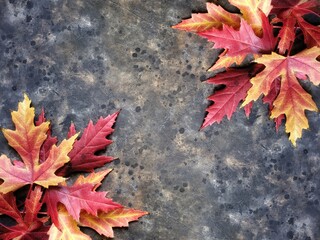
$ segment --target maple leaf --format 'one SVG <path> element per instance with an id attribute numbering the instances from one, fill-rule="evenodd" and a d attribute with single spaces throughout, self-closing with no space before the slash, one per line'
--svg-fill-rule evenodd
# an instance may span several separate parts
<path id="1" fill-rule="evenodd" d="M 296 140 L 301 137 L 303 129 L 307 129 L 309 126 L 304 110 L 317 111 L 317 108 L 310 95 L 302 88 L 297 79 L 297 76 L 304 75 L 308 75 L 310 81 L 316 85 L 320 84 L 320 63 L 316 60 L 319 55 L 319 47 L 313 47 L 313 48 L 305 50 L 293 56 L 284 57 L 276 53 L 269 55 L 264 55 L 256 60 L 257 63 L 263 64 L 267 67 L 263 71 L 253 78 L 251 79 L 252 87 L 248 92 L 248 94 L 243 104 L 243 106 L 250 102 L 258 99 L 261 94 L 266 95 L 270 92 L 272 84 L 277 78 L 281 77 L 281 85 L 279 94 L 273 103 L 273 108 L 271 112 L 271 118 L 276 118 L 284 114 L 286 117 L 286 132 L 290 134 L 289 140 L 296 146 Z"/>
<path id="2" fill-rule="evenodd" d="M 265 27 L 264 29 L 265 33 L 263 37 L 256 36 L 249 24 L 246 21 L 242 20 L 238 31 L 235 30 L 226 25 L 225 24 L 222 30 L 213 29 L 209 31 L 198 33 L 201 36 L 206 38 L 210 41 L 215 42 L 215 48 L 223 48 L 228 49 L 228 56 L 237 56 L 241 55 L 245 56 L 250 53 L 264 53 L 272 51 L 274 47 L 275 43 L 272 31 L 272 27 L 269 23 L 267 18 L 261 11 L 261 18 L 263 18 Z"/>
<path id="3" fill-rule="evenodd" d="M 254 18 L 257 17 L 259 24 L 259 33 L 261 30 L 261 34 L 257 34 L 250 24 L 252 24 L 252 18 L 244 18 L 248 21 L 241 20 L 237 14 L 233 14 L 226 11 L 222 8 L 212 3 L 207 3 L 208 13 L 193 14 L 192 18 L 184 20 L 180 23 L 172 27 L 178 29 L 187 31 L 196 32 L 200 36 L 206 38 L 211 42 L 215 43 L 214 48 L 224 48 L 225 50 L 219 55 L 219 59 L 217 61 L 208 71 L 213 71 L 225 67 L 230 67 L 233 63 L 240 65 L 249 53 L 256 57 L 262 53 L 266 53 L 270 52 L 274 49 L 276 42 L 273 34 L 273 30 L 266 15 L 270 10 L 269 1 L 262 1 L 254 5 L 256 7 L 261 7 L 256 9 L 257 13 L 255 13 Z M 242 7 L 246 13 L 253 10 L 250 8 Z"/>
<path id="4" fill-rule="evenodd" d="M 236 29 L 240 27 L 240 19 L 238 15 L 230 13 L 222 8 L 221 6 L 218 6 L 212 3 L 207 3 L 206 5 L 208 13 L 202 13 L 192 14 L 192 18 L 184 20 L 180 23 L 172 27 L 173 28 L 186 31 L 195 32 L 202 32 L 213 28 L 220 29 L 222 28 L 223 24 L 227 25 Z"/>
<path id="5" fill-rule="evenodd" d="M 66 175 L 73 172 L 82 171 L 90 172 L 94 170 L 94 168 L 101 167 L 105 164 L 115 159 L 113 157 L 105 156 L 98 156 L 94 154 L 98 151 L 102 150 L 112 143 L 112 141 L 106 138 L 109 135 L 114 131 L 112 127 L 114 124 L 119 112 L 117 112 L 104 118 L 101 117 L 95 125 L 91 120 L 87 127 L 84 131 L 80 139 L 75 142 L 73 148 L 69 154 L 70 160 L 69 164 L 65 166 L 59 171 L 59 175 Z M 72 136 L 75 132 L 75 128 L 72 123 L 68 136 Z"/>
<path id="6" fill-rule="evenodd" d="M 37 126 L 36 127 L 34 123 L 35 111 L 33 107 L 30 107 L 31 101 L 25 94 L 24 97 L 24 101 L 18 104 L 18 111 L 13 111 L 11 115 L 12 115 L 12 120 L 17 130 L 2 129 L 3 133 L 9 144 L 12 147 L 17 151 L 24 163 L 28 169 L 32 169 L 35 164 L 39 161 L 39 154 L 40 148 L 47 137 L 46 133 L 49 129 L 49 122 L 44 122 Z"/>
<path id="7" fill-rule="evenodd" d="M 260 16 L 260 11 L 261 11 L 267 16 L 272 8 L 271 4 L 271 0 L 229 0 L 230 3 L 235 6 L 239 8 L 244 18 L 252 28 L 254 32 L 258 37 L 262 37 L 264 35 L 263 31 L 264 27 L 263 19 Z"/>
<path id="8" fill-rule="evenodd" d="M 219 6 L 212 3 L 207 3 L 208 13 L 192 14 L 191 18 L 187 19 L 176 25 L 172 28 L 188 31 L 195 32 L 199 35 L 215 43 L 215 48 L 224 48 L 225 50 L 219 55 L 219 59 L 217 61 L 208 71 L 213 71 L 225 67 L 230 67 L 233 63 L 240 65 L 249 53 L 256 57 L 263 53 L 271 52 L 274 48 L 276 43 L 273 33 L 272 27 L 269 23 L 267 16 L 271 9 L 271 0 L 265 1 L 252 0 L 242 1 L 234 0 L 233 3 L 235 6 L 239 7 L 246 21 L 240 19 L 238 15 L 228 12 Z"/>
<path id="9" fill-rule="evenodd" d="M 249 71 L 248 68 L 236 69 L 229 69 L 225 72 L 220 73 L 213 77 L 208 79 L 207 83 L 218 85 L 224 85 L 225 87 L 221 90 L 219 90 L 208 98 L 208 100 L 215 102 L 205 110 L 208 112 L 208 113 L 201 127 L 202 129 L 216 122 L 220 123 L 225 115 L 230 120 L 233 114 L 236 110 L 240 102 L 246 98 L 247 92 L 251 87 L 250 79 L 252 75 L 254 75 L 261 70 L 262 65 L 254 65 Z"/>
<path id="10" fill-rule="evenodd" d="M 56 226 L 59 226 L 58 216 L 58 203 L 62 203 L 66 208 L 69 213 L 75 220 L 79 220 L 81 210 L 84 210 L 93 215 L 97 215 L 98 210 L 106 211 L 106 212 L 122 207 L 121 205 L 112 201 L 112 200 L 105 197 L 106 192 L 98 192 L 94 191 L 96 184 L 84 183 L 82 184 L 78 184 L 71 186 L 66 186 L 52 187 L 46 191 L 43 201 L 46 203 L 48 210 L 48 214 L 50 215 L 53 222 Z"/>
<path id="11" fill-rule="evenodd" d="M 85 227 L 89 227 L 97 231 L 100 235 L 104 235 L 104 236 L 113 238 L 114 234 L 112 228 L 115 227 L 127 227 L 129 222 L 139 220 L 137 219 L 147 214 L 148 213 L 143 211 L 132 209 L 120 208 L 112 211 L 106 212 L 99 212 L 97 216 L 92 215 L 85 212 L 81 213 L 80 220 L 80 225 Z"/>
<path id="12" fill-rule="evenodd" d="M 276 43 L 273 34 L 272 26 L 269 23 L 268 19 L 263 12 L 260 12 L 260 18 L 262 19 L 263 27 L 263 37 L 257 37 L 252 28 L 246 21 L 242 20 L 241 21 L 240 27 L 237 31 L 230 27 L 225 24 L 221 30 L 215 29 L 198 33 L 198 35 L 206 38 L 210 41 L 214 42 L 214 48 L 224 48 L 226 51 L 219 55 L 218 66 L 213 66 L 210 70 L 218 69 L 221 65 L 221 63 L 225 65 L 225 67 L 230 67 L 235 61 L 238 65 L 246 58 L 249 53 L 256 57 L 263 53 L 267 53 L 271 52 L 274 48 Z"/>
<path id="13" fill-rule="evenodd" d="M 139 220 L 137 219 L 147 214 L 147 212 L 138 210 L 120 207 L 113 210 L 107 212 L 103 211 L 99 211 L 97 216 L 88 213 L 83 211 L 80 214 L 79 225 L 92 228 L 96 231 L 101 235 L 106 235 L 104 236 L 113 238 L 114 236 L 112 228 L 115 227 L 127 227 L 129 222 Z M 93 190 L 99 187 L 103 178 L 109 173 L 110 173 L 111 169 L 109 169 L 102 171 L 98 172 L 94 172 L 85 177 L 82 175 L 78 177 L 74 184 L 75 185 L 79 185 L 87 183 L 93 184 L 94 186 Z"/>
<path id="14" fill-rule="evenodd" d="M 47 122 L 42 123 L 38 126 L 34 126 L 34 108 L 30 107 L 31 102 L 25 94 L 23 102 L 19 103 L 18 111 L 12 112 L 12 118 L 16 128 L 16 130 L 3 129 L 4 136 L 8 139 L 9 145 L 13 147 L 20 155 L 23 162 L 24 163 L 16 161 L 12 164 L 10 159 L 5 155 L 0 155 L 0 178 L 4 181 L 0 186 L 0 192 L 5 193 L 16 190 L 27 184 L 33 184 L 35 183 L 46 188 L 51 185 L 57 185 L 65 180 L 65 178 L 55 175 L 55 171 L 64 165 L 70 159 L 67 155 L 72 148 L 73 143 L 77 136 L 77 135 L 67 140 L 63 140 L 59 146 L 53 145 L 50 151 L 48 158 L 43 163 L 39 163 L 39 158 L 40 148 L 46 138 L 46 132 L 48 131 L 49 123 Z"/>

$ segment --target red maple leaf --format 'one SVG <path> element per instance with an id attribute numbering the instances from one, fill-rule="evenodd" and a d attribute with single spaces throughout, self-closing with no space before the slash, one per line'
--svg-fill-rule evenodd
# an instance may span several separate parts
<path id="1" fill-rule="evenodd" d="M 240 28 L 237 30 L 225 24 L 222 29 L 215 29 L 215 28 L 205 31 L 197 33 L 199 35 L 205 38 L 214 43 L 214 48 L 222 48 L 226 50 L 220 55 L 218 60 L 209 70 L 215 70 L 221 68 L 222 66 L 226 67 L 230 67 L 234 63 L 241 64 L 250 53 L 254 58 L 259 56 L 264 53 L 269 53 L 275 48 L 276 40 L 273 35 L 273 29 L 264 13 L 260 10 L 260 15 L 262 23 L 263 28 L 262 29 L 263 37 L 258 37 L 250 25 L 246 21 L 242 19 L 240 24 Z"/>
<path id="2" fill-rule="evenodd" d="M 246 21 L 242 20 L 240 26 L 239 30 L 235 31 L 234 29 L 229 27 L 230 26 L 225 25 L 222 30 L 214 29 L 198 33 L 201 36 L 206 38 L 210 41 L 215 42 L 215 48 L 223 48 L 228 49 L 228 55 L 233 56 L 237 55 L 241 55 L 245 56 L 248 54 L 264 53 L 271 52 L 274 48 L 275 44 L 275 40 L 272 32 L 272 28 L 268 21 L 267 17 L 261 12 L 261 16 L 263 20 L 263 37 L 256 36 L 252 28 Z"/>
<path id="3" fill-rule="evenodd" d="M 48 213 L 51 217 L 56 226 L 59 226 L 58 217 L 58 203 L 62 203 L 66 208 L 70 215 L 77 221 L 79 220 L 81 210 L 84 210 L 92 215 L 96 216 L 99 209 L 100 210 L 106 212 L 119 208 L 123 208 L 120 204 L 114 203 L 112 200 L 105 197 L 106 192 L 97 192 L 93 190 L 94 184 L 85 183 L 83 184 L 77 184 L 73 186 L 63 186 L 51 188 L 45 193 L 44 200 L 46 204 L 48 209 Z"/>
<path id="4" fill-rule="evenodd" d="M 101 167 L 105 164 L 115 159 L 112 157 L 100 155 L 95 155 L 96 152 L 104 149 L 113 142 L 106 138 L 114 131 L 112 128 L 119 113 L 117 112 L 104 118 L 101 117 L 95 125 L 91 120 L 87 127 L 84 131 L 80 139 L 75 142 L 73 148 L 70 152 L 68 156 L 70 157 L 70 162 L 63 168 L 59 170 L 59 175 L 67 175 L 73 172 L 81 171 L 90 172 L 96 168 Z M 72 123 L 68 135 L 69 138 L 74 135 L 76 131 L 75 127 Z"/>
<path id="5" fill-rule="evenodd" d="M 208 113 L 203 124 L 202 124 L 201 128 L 204 128 L 216 122 L 220 123 L 225 115 L 230 120 L 233 114 L 236 110 L 240 102 L 244 100 L 247 94 L 247 91 L 251 88 L 252 84 L 250 82 L 251 76 L 262 70 L 263 66 L 261 65 L 255 65 L 249 69 L 248 68 L 236 69 L 228 69 L 227 71 L 220 73 L 213 77 L 208 79 L 206 83 L 218 85 L 222 85 L 225 87 L 223 89 L 216 92 L 209 97 L 208 100 L 213 101 L 213 104 L 206 109 Z M 247 110 L 247 116 L 250 112 L 250 109 Z"/>

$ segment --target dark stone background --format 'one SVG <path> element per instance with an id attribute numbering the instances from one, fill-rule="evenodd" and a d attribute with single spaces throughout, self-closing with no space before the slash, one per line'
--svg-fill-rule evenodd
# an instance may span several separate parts
<path id="1" fill-rule="evenodd" d="M 0 74 L 1 79 L 0 122 L 2 127 L 12 127 L 10 111 L 15 110 L 24 93 L 28 94 L 38 112 L 44 107 L 53 126 L 53 134 L 64 137 L 72 120 L 80 130 L 84 128 L 90 118 L 94 120 L 122 109 L 111 138 L 115 142 L 107 149 L 107 154 L 120 158 L 107 166 L 115 168 L 102 185 L 102 190 L 110 190 L 110 196 L 124 205 L 149 211 L 149 215 L 134 223 L 127 229 L 115 229 L 116 239 L 217 239 L 221 240 L 246 239 L 286 239 L 313 240 L 320 239 L 319 142 L 319 114 L 307 112 L 310 123 L 310 130 L 304 132 L 295 149 L 289 142 L 282 126 L 277 134 L 273 123 L 268 118 L 267 107 L 258 101 L 249 120 L 240 109 L 232 118 L 198 132 L 208 104 L 206 97 L 213 91 L 213 87 L 201 82 L 209 75 L 206 71 L 214 61 L 218 52 L 209 49 L 212 45 L 194 35 L 171 29 L 171 26 L 190 16 L 191 12 L 205 11 L 205 0 L 54 0 L 50 1 L 0 0 Z M 319 107 L 320 87 L 307 86 Z M 1 152 L 13 155 L 12 151 L 6 147 L 4 138 L 1 134 Z M 94 239 L 104 239 L 93 232 L 88 231 Z"/>

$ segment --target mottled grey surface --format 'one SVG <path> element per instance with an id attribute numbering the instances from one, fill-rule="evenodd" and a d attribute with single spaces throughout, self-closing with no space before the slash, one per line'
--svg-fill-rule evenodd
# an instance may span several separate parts
<path id="1" fill-rule="evenodd" d="M 110 190 L 110 196 L 124 205 L 149 211 L 149 215 L 125 229 L 115 229 L 116 239 L 186 239 L 225 240 L 260 239 L 280 240 L 284 239 L 313 240 L 320 239 L 319 140 L 319 113 L 307 113 L 310 123 L 310 130 L 304 132 L 295 149 L 289 142 L 282 126 L 277 134 L 273 124 L 268 118 L 267 107 L 260 102 L 256 104 L 249 120 L 240 109 L 232 119 L 199 131 L 208 103 L 206 98 L 213 90 L 212 86 L 200 82 L 208 75 L 206 71 L 216 57 L 216 52 L 209 49 L 212 45 L 194 35 L 169 28 L 194 12 L 205 10 L 205 0 L 50 0 L 0 0 L 0 80 L 1 86 L 0 121 L 1 127 L 12 127 L 10 111 L 16 109 L 17 101 L 22 100 L 23 92 L 28 94 L 38 112 L 44 106 L 53 125 L 53 133 L 61 137 L 65 135 L 71 120 L 82 130 L 90 119 L 97 120 L 99 116 L 105 116 L 122 108 L 111 139 L 115 142 L 107 149 L 107 154 L 118 157 L 116 161 L 108 166 L 114 169 L 102 186 L 102 190 Z M 318 87 L 307 86 L 318 106 L 320 105 L 320 91 Z M 12 154 L 1 134 L 1 152 Z M 93 239 L 104 239 L 93 232 L 89 231 Z"/>

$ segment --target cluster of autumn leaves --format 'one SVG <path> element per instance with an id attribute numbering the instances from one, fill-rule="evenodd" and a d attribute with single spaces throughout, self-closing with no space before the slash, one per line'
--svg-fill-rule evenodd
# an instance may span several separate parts
<path id="1" fill-rule="evenodd" d="M 193 32 L 213 43 L 215 49 L 222 49 L 218 59 L 209 70 L 220 72 L 207 80 L 208 84 L 225 85 L 224 89 L 217 91 L 207 99 L 215 102 L 206 109 L 208 113 L 201 128 L 206 127 L 216 122 L 221 122 L 225 115 L 229 120 L 241 102 L 247 116 L 251 113 L 252 103 L 262 97 L 263 102 L 269 104 L 270 116 L 275 122 L 277 131 L 283 120 L 291 142 L 295 145 L 298 138 L 302 137 L 302 130 L 309 128 L 308 120 L 305 115 L 305 110 L 318 111 L 317 107 L 309 93 L 305 91 L 299 82 L 307 80 L 318 86 L 320 82 L 320 64 L 318 60 L 320 53 L 320 27 L 305 20 L 312 18 L 319 21 L 319 0 L 288 0 L 284 1 L 270 0 L 229 0 L 230 3 L 239 9 L 241 14 L 229 12 L 214 3 L 207 3 L 207 13 L 192 14 L 192 18 L 184 20 L 172 28 Z M 253 60 L 244 64 L 244 60 L 249 58 Z"/>
<path id="2" fill-rule="evenodd" d="M 43 111 L 35 122 L 35 111 L 29 98 L 25 95 L 23 101 L 19 103 L 18 110 L 12 112 L 12 119 L 16 130 L 3 129 L 3 133 L 9 144 L 19 155 L 22 161 L 9 159 L 6 155 L 0 155 L 0 214 L 13 219 L 15 223 L 6 224 L 0 221 L 0 239 L 64 239 L 92 239 L 78 227 L 88 227 L 107 237 L 113 237 L 113 227 L 122 227 L 148 213 L 147 212 L 126 208 L 106 196 L 107 192 L 100 192 L 96 190 L 111 169 L 95 172 L 96 169 L 113 160 L 113 157 L 95 155 L 97 151 L 104 149 L 112 142 L 105 138 L 113 132 L 112 128 L 118 113 L 99 119 L 95 125 L 91 120 L 79 139 L 74 124 L 71 125 L 66 139 L 57 145 L 58 139 L 51 135 L 50 123 L 46 120 Z M 269 0 L 229 0 L 231 4 L 239 8 L 241 14 L 228 12 L 220 6 L 207 2 L 208 13 L 193 14 L 191 18 L 183 21 L 173 28 L 194 32 L 214 43 L 214 47 L 222 50 L 217 61 L 209 70 L 220 72 L 206 82 L 226 86 L 208 98 L 215 103 L 207 108 L 208 113 L 202 127 L 221 122 L 226 115 L 229 120 L 240 103 L 247 115 L 251 113 L 252 103 L 262 97 L 263 102 L 269 104 L 270 116 L 275 121 L 277 130 L 284 119 L 289 138 L 294 145 L 304 129 L 309 128 L 305 110 L 318 111 L 317 107 L 310 95 L 304 90 L 299 81 L 309 80 L 317 86 L 320 82 L 320 66 L 319 59 L 320 29 L 306 20 L 307 15 L 319 18 L 319 2 L 315 0 L 308 1 L 300 0 L 273 1 Z M 80 175 L 73 184 L 66 184 L 67 177 L 76 172 L 91 172 L 87 176 Z M 249 57 L 253 60 L 248 63 L 242 63 Z M 305 47 L 300 47 L 301 37 Z"/>
<path id="3" fill-rule="evenodd" d="M 0 187 L 0 213 L 15 220 L 15 224 L 4 224 L 10 222 L 6 217 L 0 225 L 0 239 L 6 240 L 13 239 L 48 239 L 52 240 L 87 239 L 92 239 L 80 230 L 79 226 L 92 228 L 101 235 L 108 237 L 113 237 L 113 227 L 120 227 L 127 226 L 131 222 L 148 213 L 142 211 L 126 208 L 106 196 L 106 192 L 96 191 L 105 177 L 112 169 L 108 169 L 95 172 L 95 169 L 104 166 L 104 164 L 113 161 L 112 157 L 95 155 L 96 152 L 103 149 L 111 143 L 106 137 L 113 132 L 112 128 L 118 113 L 113 114 L 105 118 L 100 118 L 95 125 L 91 120 L 79 139 L 74 124 L 71 125 L 66 139 L 56 146 L 58 139 L 51 135 L 50 124 L 45 118 L 43 111 L 35 122 L 35 109 L 30 106 L 31 102 L 25 94 L 23 101 L 19 103 L 18 110 L 12 112 L 12 119 L 16 130 L 3 129 L 3 133 L 9 144 L 19 155 L 22 161 L 11 160 L 5 155 L 0 155 L 0 177 L 2 181 Z M 73 184 L 66 184 L 67 177 L 76 172 L 90 172 L 88 176 L 80 175 Z"/>

